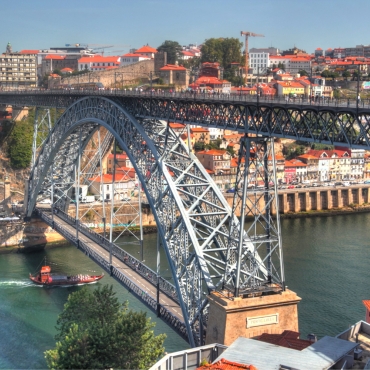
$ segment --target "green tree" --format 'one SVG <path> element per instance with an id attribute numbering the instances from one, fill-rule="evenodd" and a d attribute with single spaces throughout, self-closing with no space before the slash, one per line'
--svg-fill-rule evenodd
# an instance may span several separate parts
<path id="1" fill-rule="evenodd" d="M 205 149 L 205 145 L 204 142 L 195 142 L 194 145 L 194 149 L 197 153 L 197 151 L 201 151 Z"/>
<path id="2" fill-rule="evenodd" d="M 181 57 L 182 46 L 176 41 L 166 40 L 157 48 L 158 51 L 163 52 L 167 52 L 167 62 L 170 64 L 175 64 Z"/>
<path id="3" fill-rule="evenodd" d="M 308 72 L 304 70 L 300 70 L 299 72 L 300 76 L 308 76 Z"/>
<path id="4" fill-rule="evenodd" d="M 346 70 L 342 72 L 342 77 L 346 78 L 346 79 L 351 76 L 351 73 L 347 70 Z"/>
<path id="5" fill-rule="evenodd" d="M 221 67 L 228 68 L 232 62 L 242 63 L 242 56 L 241 49 L 243 45 L 237 38 L 212 38 L 205 41 L 202 47 L 202 51 L 201 62 L 220 62 Z"/>
<path id="6" fill-rule="evenodd" d="M 9 136 L 8 143 L 8 155 L 10 159 L 10 163 L 12 168 L 16 169 L 20 169 L 29 167 L 32 157 L 33 126 L 30 120 L 17 122 Z"/>
<path id="7" fill-rule="evenodd" d="M 285 67 L 284 63 L 280 62 L 278 64 L 278 68 L 284 70 L 285 72 Z"/>
<path id="8" fill-rule="evenodd" d="M 45 352 L 45 357 L 49 368 L 58 369 L 96 369 L 119 368 L 150 368 L 164 352 L 163 343 L 165 334 L 154 336 L 152 329 L 155 325 L 147 318 L 145 313 L 128 310 L 126 304 L 121 305 L 116 297 L 112 287 L 105 286 L 91 292 L 85 287 L 79 291 L 70 294 L 62 312 L 59 316 L 57 323 L 56 347 Z"/>

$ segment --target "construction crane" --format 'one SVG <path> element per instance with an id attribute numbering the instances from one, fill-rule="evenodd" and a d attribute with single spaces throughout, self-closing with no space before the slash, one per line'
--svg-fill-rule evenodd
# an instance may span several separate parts
<path id="1" fill-rule="evenodd" d="M 251 37 L 265 37 L 264 35 L 260 34 L 258 34 L 246 31 L 241 31 L 241 36 L 245 35 L 245 62 L 246 76 L 248 75 L 249 67 L 249 53 L 248 38 Z"/>

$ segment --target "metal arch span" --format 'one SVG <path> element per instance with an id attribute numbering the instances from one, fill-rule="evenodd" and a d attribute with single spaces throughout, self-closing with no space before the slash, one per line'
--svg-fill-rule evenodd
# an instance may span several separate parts
<path id="1" fill-rule="evenodd" d="M 104 97 L 87 97 L 79 100 L 67 109 L 57 122 L 45 143 L 30 177 L 29 190 L 28 217 L 32 212 L 40 189 L 46 189 L 50 184 L 50 176 L 56 176 L 65 180 L 65 188 L 72 181 L 79 152 L 79 142 L 84 147 L 93 133 L 100 126 L 106 127 L 128 155 L 139 177 L 147 196 L 157 223 L 159 232 L 171 269 L 189 336 L 190 343 L 194 346 L 202 343 L 203 328 L 207 318 L 207 293 L 222 286 L 224 281 L 235 281 L 235 273 L 236 261 L 227 257 L 230 251 L 228 247 L 230 235 L 228 225 L 240 226 L 220 190 L 196 158 L 173 131 L 167 125 L 157 121 L 144 120 L 139 123 L 118 104 Z M 256 280 L 263 282 L 265 278 L 265 268 L 252 243 L 245 237 L 242 256 L 251 263 L 244 263 L 243 279 L 247 278 L 253 273 Z M 65 209 L 69 206 L 67 200 L 60 199 L 60 207 Z M 256 269 L 248 270 L 248 265 L 260 266 Z"/>

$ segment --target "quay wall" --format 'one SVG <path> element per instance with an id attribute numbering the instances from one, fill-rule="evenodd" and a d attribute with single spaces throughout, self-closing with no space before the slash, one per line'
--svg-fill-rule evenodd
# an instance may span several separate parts
<path id="1" fill-rule="evenodd" d="M 341 214 L 351 212 L 366 212 L 370 211 L 370 185 L 365 184 L 348 187 L 324 188 L 310 188 L 286 190 L 279 190 L 279 210 L 282 217 L 296 217 L 314 215 L 327 215 Z M 28 223 L 20 221 L 14 221 L 8 222 L 0 221 L 0 252 L 14 249 L 25 250 L 38 247 L 43 247 L 48 243 L 62 243 L 66 240 L 56 232 L 49 226 L 43 222 L 37 219 L 33 219 Z M 152 232 L 155 227 L 155 221 L 152 212 L 147 206 L 143 205 L 142 212 L 142 219 L 143 225 L 148 226 Z M 256 198 L 258 199 L 259 207 L 264 208 L 264 197 L 257 193 L 252 193 L 247 201 L 250 205 L 250 210 Z M 119 221 L 123 223 L 128 223 L 134 220 L 135 214 L 123 211 Z M 101 219 L 94 214 L 93 218 L 84 222 L 95 224 L 97 233 L 102 231 Z M 225 194 L 228 203 L 232 206 L 233 198 L 233 194 Z M 75 209 L 70 207 L 70 215 L 75 217 Z M 105 206 L 108 216 L 110 213 L 110 204 Z M 276 214 L 275 204 L 271 210 L 272 214 Z M 240 215 L 240 209 L 237 209 L 235 214 Z M 86 211 L 80 209 L 80 216 Z M 136 225 L 140 224 L 136 213 L 137 220 Z M 246 216 L 252 216 L 248 212 Z"/>

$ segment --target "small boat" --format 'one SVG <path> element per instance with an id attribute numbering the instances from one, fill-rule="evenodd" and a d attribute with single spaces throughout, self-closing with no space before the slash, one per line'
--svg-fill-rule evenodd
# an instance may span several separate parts
<path id="1" fill-rule="evenodd" d="M 103 278 L 104 274 L 98 275 L 87 275 L 81 274 L 69 276 L 65 275 L 53 274 L 51 272 L 51 267 L 44 264 L 39 272 L 35 275 L 30 274 L 30 280 L 39 285 L 50 286 L 65 286 L 85 284 L 95 283 L 96 282 Z"/>

